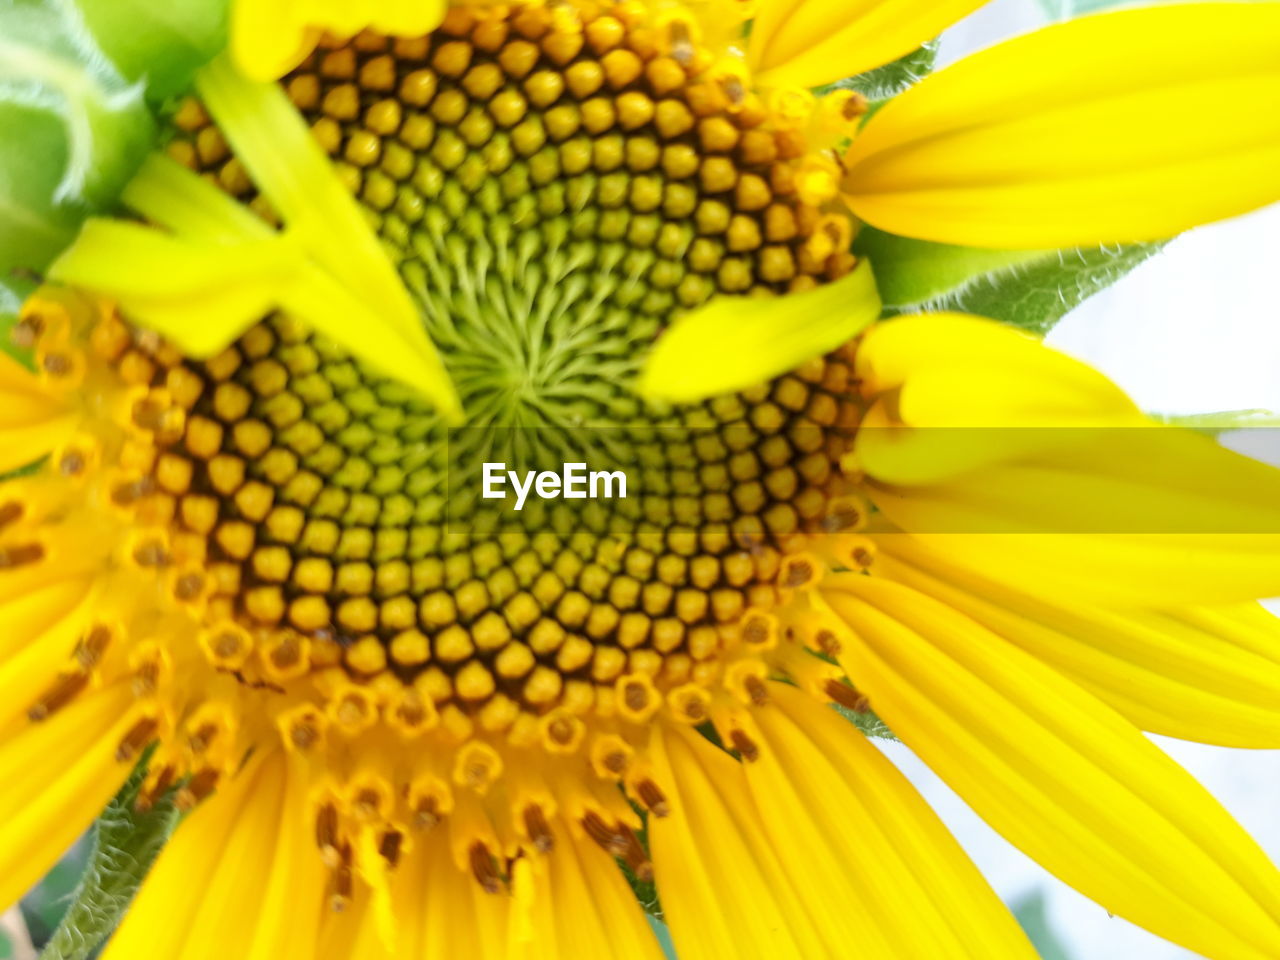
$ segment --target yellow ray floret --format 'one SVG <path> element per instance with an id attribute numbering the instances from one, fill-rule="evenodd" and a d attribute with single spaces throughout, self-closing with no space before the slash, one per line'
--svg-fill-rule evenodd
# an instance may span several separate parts
<path id="1" fill-rule="evenodd" d="M 876 227 L 905 236 L 973 246 L 1031 249 L 1152 240 L 1251 210 L 1280 198 L 1275 172 L 1280 166 L 1280 7 L 1272 3 L 1203 3 L 1166 5 L 1106 13 L 1055 25 L 980 53 L 923 81 L 872 116 L 847 153 L 845 186 L 855 213 Z"/>
<path id="2" fill-rule="evenodd" d="M 1080 603 L 1078 597 L 1048 586 L 1039 598 L 960 569 L 907 534 L 876 535 L 876 572 L 947 604 L 1080 684 L 1144 730 L 1194 741 L 1234 747 L 1273 748 L 1280 744 L 1280 622 L 1256 603 L 1218 608 L 1183 608 L 1167 610 L 1111 610 Z"/>
<path id="3" fill-rule="evenodd" d="M 1280 951 L 1280 876 L 1257 846 L 1206 791 L 1114 711 L 1049 668 L 957 612 L 904 586 L 858 575 L 840 575 L 825 582 L 822 597 L 849 627 L 839 659 L 898 735 L 1009 840 L 1106 908 L 1195 951 L 1225 960 L 1261 960 Z"/>
<path id="4" fill-rule="evenodd" d="M 1035 958 L 1035 951 L 984 879 L 905 777 L 847 721 L 792 686 L 769 683 L 770 706 L 753 711 L 750 718 L 741 709 L 718 725 L 729 743 L 741 727 L 761 751 L 744 765 L 749 785 L 789 876 L 806 892 L 806 904 L 828 903 L 835 911 L 853 911 L 860 904 L 891 946 L 890 957 L 946 957 L 961 960 Z M 928 882 L 924 881 L 919 864 L 930 863 Z"/>
<path id="5" fill-rule="evenodd" d="M 1021 333 L 992 322 L 948 315 L 893 320 L 867 332 L 856 367 L 869 405 L 847 464 L 863 471 L 872 500 L 892 523 L 932 543 L 954 562 L 1035 591 L 1037 584 L 1078 591 L 1078 595 L 1135 605 L 1219 604 L 1273 595 L 1280 586 L 1280 473 L 1221 447 L 1205 436 L 1153 424 L 1103 375 Z"/>
<path id="6" fill-rule="evenodd" d="M 723 297 L 677 321 L 657 342 L 637 387 L 642 395 L 666 401 L 688 402 L 751 387 L 845 343 L 876 320 L 882 307 L 870 265 L 863 261 L 849 276 L 811 291 L 774 298 L 747 299 Z"/>
<path id="7" fill-rule="evenodd" d="M 766 0 L 760 4 L 748 47 L 748 58 L 762 86 L 791 86 L 818 87 L 871 70 L 906 54 L 938 35 L 941 31 L 984 4 L 987 0 L 853 0 Z"/>
<path id="8" fill-rule="evenodd" d="M 415 36 L 427 33 L 441 23 L 447 7 L 445 0 L 236 0 L 232 5 L 231 48 L 239 69 L 256 80 L 273 80 L 283 75 L 304 59 L 325 31 L 343 39 L 369 27 L 390 35 Z"/>
<path id="9" fill-rule="evenodd" d="M 0 902 L 13 903 L 56 863 L 80 833 L 91 824 L 129 772 L 116 758 L 118 740 L 136 718 L 127 684 L 117 684 L 92 693 L 43 724 L 30 726 L 0 739 L 0 781 L 9 786 L 0 797 L 0 813 L 4 824 L 0 831 Z"/>

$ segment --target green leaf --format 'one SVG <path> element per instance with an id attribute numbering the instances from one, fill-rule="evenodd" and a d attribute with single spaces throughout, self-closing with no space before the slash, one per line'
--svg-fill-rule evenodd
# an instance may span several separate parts
<path id="1" fill-rule="evenodd" d="M 61 922 L 82 876 L 88 859 L 90 843 L 87 836 L 82 836 L 72 848 L 41 880 L 21 901 L 21 908 L 31 942 L 39 947 L 48 941 Z"/>
<path id="2" fill-rule="evenodd" d="M 863 74 L 837 83 L 833 87 L 854 90 L 873 101 L 884 100 L 900 93 L 929 75 L 934 70 L 939 44 L 935 39 L 897 60 Z"/>
<path id="3" fill-rule="evenodd" d="M 1108 248 L 1104 247 L 1056 252 L 1044 259 L 1001 273 L 984 277 L 944 301 L 944 308 L 997 319 L 1037 334 L 1045 334 L 1066 314 L 1088 298 L 1119 280 L 1163 247 L 1162 242 Z"/>
<path id="4" fill-rule="evenodd" d="M 949 245 L 900 237 L 865 227 L 854 244 L 854 251 L 869 260 L 888 314 L 954 309 L 997 319 L 1036 333 L 1045 333 L 1067 312 L 1097 292 L 1115 282 L 1160 249 L 1163 243 L 1053 251 L 1006 251 Z"/>
<path id="5" fill-rule="evenodd" d="M 142 89 L 115 70 L 85 28 L 73 6 L 51 0 L 0 0 L 0 282 L 7 282 L 16 272 L 39 272 L 68 243 L 85 214 L 112 204 L 152 145 L 157 127 L 143 100 Z"/>
<path id="6" fill-rule="evenodd" d="M 85 960 L 114 930 L 175 825 L 177 814 L 171 796 L 164 797 L 149 810 L 141 812 L 135 809 L 135 801 L 145 777 L 146 763 L 145 757 L 94 826 L 94 844 L 83 879 L 65 916 L 41 955 L 41 960 Z"/>
<path id="7" fill-rule="evenodd" d="M 1043 960 L 1072 960 L 1071 954 L 1067 951 L 1061 940 L 1049 922 L 1043 891 L 1036 890 L 1012 906 L 1012 910 L 1017 920 Z"/>

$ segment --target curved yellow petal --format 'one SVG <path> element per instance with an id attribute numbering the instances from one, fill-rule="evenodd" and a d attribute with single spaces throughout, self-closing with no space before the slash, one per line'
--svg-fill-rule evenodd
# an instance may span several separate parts
<path id="1" fill-rule="evenodd" d="M 0 741 L 0 898 L 0 905 L 10 906 L 59 860 L 75 840 L 96 818 L 130 772 L 129 767 L 116 759 L 117 745 L 133 721 L 130 709 L 134 701 L 127 684 L 120 683 L 82 696 L 41 723 L 31 723 Z"/>
<path id="2" fill-rule="evenodd" d="M 875 321 L 880 314 L 881 304 L 870 265 L 864 261 L 848 276 L 810 291 L 767 298 L 722 297 L 678 319 L 658 340 L 641 374 L 637 388 L 642 397 L 673 402 L 691 402 L 760 384 L 841 345 Z"/>
<path id="3" fill-rule="evenodd" d="M 138 223 L 92 218 L 85 223 L 77 240 L 50 269 L 50 277 L 115 299 L 132 318 L 163 335 L 196 357 L 210 357 L 272 310 L 282 288 L 292 284 L 299 271 L 299 248 L 281 237 L 269 236 L 241 243 L 212 245 L 189 241 Z"/>
<path id="4" fill-rule="evenodd" d="M 245 960 L 314 960 L 320 928 L 324 886 L 327 879 L 322 863 L 316 852 L 314 827 L 309 817 L 311 777 L 306 758 L 287 753 L 275 761 L 283 767 L 284 784 L 278 819 L 271 845 L 263 851 L 267 863 L 257 868 L 268 875 L 262 895 L 258 921 L 252 932 L 250 946 L 244 954 Z"/>
<path id="5" fill-rule="evenodd" d="M 1280 874 L 1259 848 L 1207 792 L 1117 713 L 1059 674 L 966 617 L 906 587 L 856 574 L 829 579 L 823 596 L 852 629 L 840 655 L 842 665 L 891 728 L 1000 833 L 1067 882 L 1112 911 L 1198 953 L 1224 960 L 1260 960 L 1280 953 Z"/>
<path id="6" fill-rule="evenodd" d="M 417 378 L 408 382 L 432 398 L 447 418 L 456 419 L 461 415 L 460 401 L 437 350 L 427 335 L 414 303 L 360 209 L 335 176 L 330 161 L 313 138 L 302 118 L 277 85 L 253 83 L 239 74 L 226 57 L 214 61 L 197 75 L 197 87 L 204 101 L 259 188 L 266 195 L 310 257 L 354 297 L 366 301 L 377 324 L 374 330 L 351 334 L 356 340 L 390 327 L 418 366 Z M 396 363 L 390 344 L 369 344 L 361 351 L 385 365 Z"/>
<path id="7" fill-rule="evenodd" d="M 28 466 L 67 440 L 75 430 L 75 421 L 63 397 L 45 389 L 38 378 L 7 353 L 0 352 L 0 476 Z"/>
<path id="8" fill-rule="evenodd" d="M 905 55 L 987 2 L 984 0 L 810 0 L 764 0 L 757 14 L 748 49 L 749 61 L 761 85 L 817 87 L 860 74 Z"/>
<path id="9" fill-rule="evenodd" d="M 854 365 L 863 393 L 871 405 L 860 426 L 855 449 L 859 468 L 880 483 L 921 484 L 936 482 L 991 463 L 999 463 L 1063 445 L 1076 445 L 1089 439 L 1093 428 L 1146 426 L 1148 422 L 1129 398 L 1103 374 L 1007 325 L 967 315 L 941 313 L 904 317 L 876 325 L 863 336 Z"/>
<path id="10" fill-rule="evenodd" d="M 1009 327 L 977 318 L 939 314 L 894 320 L 871 329 L 859 346 L 855 369 L 870 407 L 858 429 L 851 465 L 862 472 L 875 505 L 896 528 L 922 537 L 956 564 L 1013 585 L 1056 584 L 1093 600 L 1141 607 L 1231 603 L 1280 593 L 1280 471 L 1225 449 L 1205 436 L 1152 423 L 1107 377 Z"/>
<path id="11" fill-rule="evenodd" d="M 1273 3 L 1188 3 L 1110 12 L 1062 23 L 1000 45 L 931 76 L 871 117 L 846 155 L 846 187 L 855 213 L 874 226 L 902 236 L 976 246 L 1035 249 L 1165 238 L 1188 228 L 1240 214 L 1280 198 L 1280 7 Z"/>
<path id="12" fill-rule="evenodd" d="M 950 564 L 905 533 L 877 536 L 876 574 L 908 586 L 964 614 L 1081 685 L 1144 730 L 1188 740 L 1242 748 L 1280 748 L 1280 621 L 1255 604 L 1239 608 L 1191 608 L 1184 611 L 1116 611 L 1090 605 L 1049 585 L 1041 598 L 971 574 Z M 1256 613 L 1261 615 L 1252 624 L 1238 620 Z"/>
<path id="13" fill-rule="evenodd" d="M 541 943 L 530 948 L 532 955 L 550 960 L 559 957 L 615 957 L 619 960 L 661 960 L 663 954 L 632 891 L 613 860 L 585 837 L 573 837 L 570 828 L 562 825 L 557 831 L 557 843 L 547 862 L 545 889 L 536 892 L 554 927 L 554 949 L 545 949 Z M 494 960 L 505 960 L 507 953 L 495 951 Z"/>
<path id="14" fill-rule="evenodd" d="M 669 792 L 671 814 L 649 819 L 649 837 L 658 887 L 662 891 L 665 913 L 679 956 L 685 960 L 720 960 L 729 955 L 754 960 L 799 960 L 830 955 L 839 945 L 823 941 L 811 923 L 806 907 L 779 864 L 748 797 L 746 781 L 738 763 L 693 732 L 682 729 L 656 730 L 653 740 L 655 771 Z M 884 955 L 884 948 L 874 940 L 854 942 L 873 955 Z"/>
<path id="15" fill-rule="evenodd" d="M 267 0 L 234 0 L 231 18 L 231 50 L 238 66 L 245 74 L 257 80 L 267 81 L 277 79 L 299 64 L 314 48 L 322 33 L 326 31 L 340 37 L 349 37 L 366 27 L 397 36 L 418 36 L 433 30 L 442 21 L 447 5 L 443 0 Z"/>
<path id="16" fill-rule="evenodd" d="M 828 904 L 840 913 L 861 907 L 890 945 L 889 956 L 958 960 L 1035 959 L 1036 953 L 1012 917 L 942 823 L 901 773 L 849 722 L 794 687 L 771 682 L 768 706 L 751 711 L 747 733 L 760 746 L 758 757 L 743 765 L 763 822 L 790 877 L 806 891 L 806 902 Z"/>

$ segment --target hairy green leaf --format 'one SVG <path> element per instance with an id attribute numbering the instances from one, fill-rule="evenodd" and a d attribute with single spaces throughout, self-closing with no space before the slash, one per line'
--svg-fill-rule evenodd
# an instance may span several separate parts
<path id="1" fill-rule="evenodd" d="M 997 319 L 1037 333 L 1045 333 L 1068 311 L 1128 273 L 1162 247 L 1162 243 L 1054 251 L 1008 251 L 956 246 L 900 237 L 865 227 L 855 243 L 855 252 L 869 260 L 888 314 L 938 310 L 957 310 Z"/>
<path id="2" fill-rule="evenodd" d="M 897 740 L 896 736 L 888 726 L 873 712 L 869 710 L 860 712 L 854 711 L 837 704 L 832 704 L 833 709 L 852 723 L 867 736 L 875 739 Z"/>
<path id="3" fill-rule="evenodd" d="M 158 102 L 190 89 L 194 73 L 226 46 L 229 0 L 185 0 L 181 2 L 156 2 L 152 0 L 75 0 L 87 26 L 103 50 L 123 76 L 132 81 L 144 81 L 148 100 Z"/>
<path id="4" fill-rule="evenodd" d="M 129 82 L 109 62 L 68 0 L 0 0 L 0 282 L 42 270 L 73 236 L 80 222 L 90 211 L 111 205 L 155 140 L 156 127 L 138 85 Z"/>
<path id="5" fill-rule="evenodd" d="M 935 39 L 895 61 L 855 77 L 836 83 L 834 87 L 855 90 L 872 101 L 883 100 L 899 94 L 931 73 L 935 65 L 939 44 Z"/>
<path id="6" fill-rule="evenodd" d="M 1066 314 L 1088 298 L 1119 280 L 1163 247 L 1163 242 L 1113 247 L 1060 251 L 1040 260 L 1000 273 L 979 278 L 962 290 L 944 299 L 942 307 L 996 319 L 1038 334 L 1046 333 Z"/>
<path id="7" fill-rule="evenodd" d="M 166 796 L 148 811 L 135 810 L 135 800 L 145 777 L 146 763 L 145 758 L 96 823 L 93 835 L 93 847 L 84 876 L 61 923 L 41 955 L 42 960 L 85 960 L 112 933 L 174 827 L 178 816 L 171 798 Z"/>

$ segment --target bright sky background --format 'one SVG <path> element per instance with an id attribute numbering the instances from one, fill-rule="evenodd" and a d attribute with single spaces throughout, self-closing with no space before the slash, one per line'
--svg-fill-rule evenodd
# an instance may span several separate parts
<path id="1" fill-rule="evenodd" d="M 1280 313 L 1275 290 L 1280 264 L 1280 206 L 1232 222 L 1201 228 L 1173 242 L 1166 250 L 1065 318 L 1049 341 L 1109 373 L 1148 410 L 1169 413 L 1192 413 L 1259 408 L 1280 412 Z M 991 831 L 899 743 L 886 749 L 912 777 L 960 839 L 1004 899 L 1012 903 L 1039 889 L 1047 896 L 1050 920 L 1073 960 L 1190 960 L 1195 956 L 1118 919 L 1055 880 Z M 1280 751 L 1236 751 L 1155 738 L 1218 797 L 1279 863 L 1280 847 Z M 1047 20 L 1041 0 L 995 0 L 945 36 L 941 59 L 947 63 L 1002 38 L 1034 28 Z M 1064 66 L 1064 79 L 1072 69 L 1087 69 L 1087 61 Z"/>

